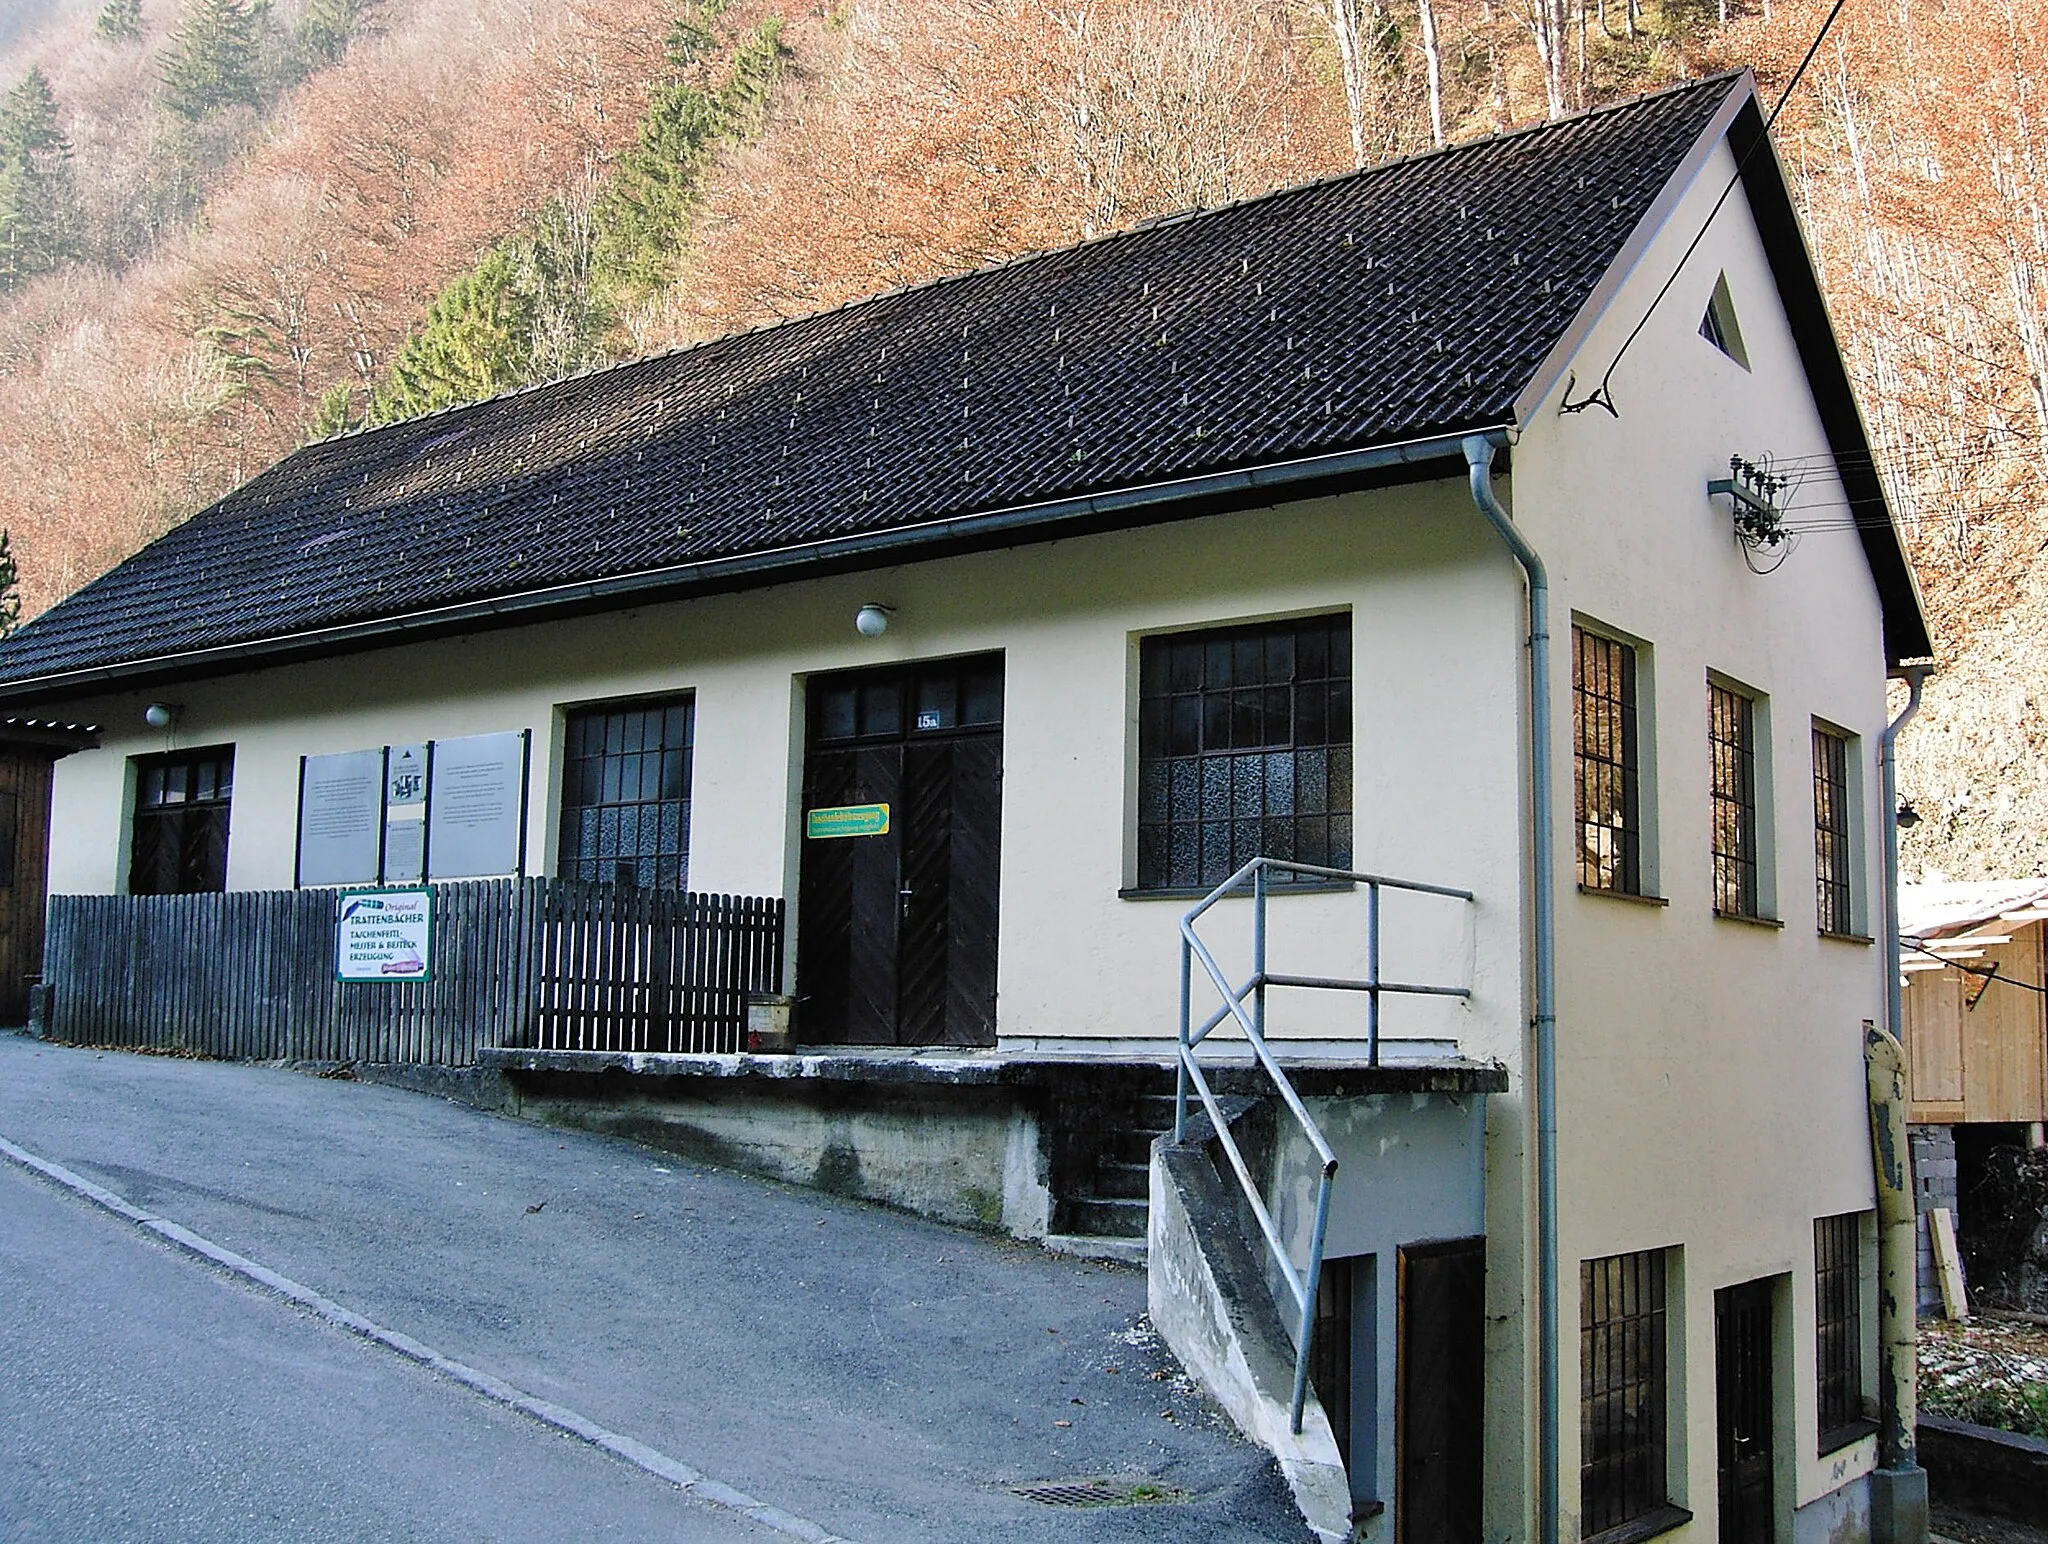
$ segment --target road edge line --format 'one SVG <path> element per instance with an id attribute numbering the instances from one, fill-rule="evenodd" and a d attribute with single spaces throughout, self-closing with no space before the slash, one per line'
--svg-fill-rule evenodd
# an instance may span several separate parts
<path id="1" fill-rule="evenodd" d="M 739 1514 L 764 1527 L 807 1544 L 854 1544 L 825 1528 L 717 1480 L 632 1437 L 607 1429 L 572 1409 L 539 1398 L 498 1377 L 454 1359 L 417 1340 L 356 1313 L 312 1289 L 197 1234 L 175 1222 L 143 1210 L 111 1190 L 0 1136 L 0 1156 L 230 1275 L 300 1307 L 333 1326 L 371 1342 L 463 1386 L 478 1395 L 591 1446 L 670 1485 L 704 1505 Z"/>

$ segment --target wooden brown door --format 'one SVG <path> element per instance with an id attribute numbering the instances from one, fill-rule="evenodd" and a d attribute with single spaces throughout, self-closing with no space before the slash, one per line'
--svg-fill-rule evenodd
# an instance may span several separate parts
<path id="1" fill-rule="evenodd" d="M 1395 1534 L 1400 1544 L 1477 1544 L 1482 1536 L 1481 1490 L 1484 1381 L 1484 1238 L 1474 1238 L 1404 1246 L 1398 1252 Z"/>
<path id="2" fill-rule="evenodd" d="M 1720 1544 L 1773 1544 L 1775 1510 L 1773 1445 L 1772 1348 L 1773 1317 L 1771 1282 L 1760 1280 L 1716 1292 L 1716 1338 L 1719 1528 Z"/>
<path id="3" fill-rule="evenodd" d="M 994 1043 L 1002 749 L 1000 656 L 981 657 L 815 680 L 810 691 L 798 921 L 798 1030 L 809 1043 L 984 1046 Z"/>

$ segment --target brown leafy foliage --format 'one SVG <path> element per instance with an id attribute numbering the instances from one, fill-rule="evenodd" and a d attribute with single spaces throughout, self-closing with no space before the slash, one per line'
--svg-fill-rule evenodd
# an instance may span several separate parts
<path id="1" fill-rule="evenodd" d="M 631 135 L 657 71 L 674 0 L 388 0 L 380 30 L 260 115 L 244 110 L 180 131 L 153 100 L 152 60 L 176 7 L 149 0 L 138 46 L 94 37 L 92 3 L 59 0 L 52 23 L 0 59 L 7 79 L 40 60 L 63 104 L 87 226 L 106 269 L 74 268 L 34 284 L 0 310 L 0 524 L 12 528 L 33 613 L 295 444 L 336 382 L 368 390 L 442 285 L 554 197 L 578 208 Z M 1726 62 L 1753 62 L 1773 96 L 1821 23 L 1822 0 L 1291 0 L 850 0 L 830 10 L 789 0 L 738 0 L 735 27 L 779 14 L 792 55 L 763 132 L 714 176 L 677 281 L 619 316 L 615 352 L 673 346 L 1072 240 L 1650 87 Z M 2033 40 L 2048 35 L 2048 0 L 1988 0 L 1973 6 L 1878 0 L 1840 21 L 1778 131 L 1818 260 L 1928 595 L 1944 669 L 1902 757 L 1906 787 L 1931 817 L 1907 840 L 1910 860 L 1959 874 L 2048 868 L 2048 568 L 2039 559 L 2048 535 L 2048 102 Z M 1844 515 L 1808 500 L 1793 517 L 1816 527 Z"/>

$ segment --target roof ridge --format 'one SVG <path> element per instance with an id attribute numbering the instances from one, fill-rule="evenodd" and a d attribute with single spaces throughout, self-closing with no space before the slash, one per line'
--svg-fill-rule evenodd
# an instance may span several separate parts
<path id="1" fill-rule="evenodd" d="M 1470 153 L 1516 139 L 1530 137 L 1746 77 L 1751 72 L 1743 66 L 1583 109 L 1577 112 L 1375 162 L 1372 166 L 1329 173 L 1218 204 L 1171 212 L 1057 247 L 1037 248 L 985 264 L 863 294 L 831 306 L 755 324 L 698 341 L 583 368 L 568 374 L 522 384 L 470 401 L 450 403 L 388 423 L 359 425 L 302 445 L 279 460 L 278 466 L 307 450 L 349 441 L 535 394 L 578 381 L 673 360 L 766 333 L 842 315 L 882 301 L 996 274 L 1035 262 L 1145 236 L 1164 227 L 1184 225 L 1348 181 L 1362 181 L 1425 162 Z"/>

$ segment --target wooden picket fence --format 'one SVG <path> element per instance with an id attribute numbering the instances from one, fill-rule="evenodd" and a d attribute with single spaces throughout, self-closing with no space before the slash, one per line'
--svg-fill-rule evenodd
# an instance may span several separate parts
<path id="1" fill-rule="evenodd" d="M 785 904 L 779 899 L 642 891 L 581 882 L 528 878 L 435 885 L 430 981 L 346 983 L 334 979 L 340 891 L 300 890 L 173 896 L 54 896 L 50 902 L 44 961 L 49 998 L 45 1033 L 60 1041 L 184 1050 L 230 1058 L 468 1066 L 485 1047 L 735 1052 L 743 1047 L 748 996 L 781 990 Z"/>

